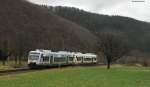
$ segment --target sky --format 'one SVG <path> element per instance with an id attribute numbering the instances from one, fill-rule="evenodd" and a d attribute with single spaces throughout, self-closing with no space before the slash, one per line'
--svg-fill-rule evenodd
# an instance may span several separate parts
<path id="1" fill-rule="evenodd" d="M 86 11 L 88 11 L 101 14 L 113 15 L 117 15 L 131 17 L 136 19 L 139 20 L 150 22 L 150 0 L 28 0 L 30 1 L 37 4 L 44 4 L 52 6 L 65 6 L 74 7 L 85 10 Z M 137 2 L 139 1 L 145 1 L 143 2 Z"/>

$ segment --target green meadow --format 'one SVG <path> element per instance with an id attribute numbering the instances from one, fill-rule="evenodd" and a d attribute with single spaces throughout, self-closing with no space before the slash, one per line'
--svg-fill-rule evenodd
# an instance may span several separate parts
<path id="1" fill-rule="evenodd" d="M 95 67 L 72 67 L 57 69 L 52 69 L 41 71 L 31 72 L 14 75 L 2 76 L 0 76 L 0 87 L 150 87 L 150 68 L 138 67 L 117 66 L 112 66 L 110 70 L 108 70 L 103 66 L 99 66 Z"/>

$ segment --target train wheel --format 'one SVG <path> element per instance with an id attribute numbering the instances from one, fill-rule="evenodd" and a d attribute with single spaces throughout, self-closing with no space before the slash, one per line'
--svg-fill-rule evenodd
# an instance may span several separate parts
<path id="1" fill-rule="evenodd" d="M 36 63 L 31 63 L 27 65 L 29 66 L 28 67 L 31 69 L 36 69 L 37 67 Z"/>

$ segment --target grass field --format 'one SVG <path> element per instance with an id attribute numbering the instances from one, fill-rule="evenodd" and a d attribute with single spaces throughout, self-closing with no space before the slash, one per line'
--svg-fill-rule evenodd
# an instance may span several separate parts
<path id="1" fill-rule="evenodd" d="M 0 87 L 150 87 L 150 68 L 137 67 L 133 67 L 119 66 L 118 67 L 114 66 L 109 70 L 105 69 L 105 67 L 72 67 L 60 69 L 53 69 L 42 71 L 25 73 L 23 74 L 14 75 L 6 76 L 1 76 L 0 79 Z"/>

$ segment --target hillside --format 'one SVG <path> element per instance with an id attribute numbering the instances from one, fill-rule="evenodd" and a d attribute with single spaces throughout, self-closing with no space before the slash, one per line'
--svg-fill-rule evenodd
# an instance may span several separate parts
<path id="1" fill-rule="evenodd" d="M 4 49 L 9 51 L 14 55 L 19 56 L 23 55 L 29 51 L 30 50 L 37 49 L 46 49 L 59 50 L 84 51 L 91 51 L 92 48 L 96 42 L 96 37 L 92 34 L 86 29 L 78 25 L 71 22 L 51 13 L 46 9 L 36 5 L 30 3 L 24 0 L 0 0 L 0 49 L 4 51 Z"/>
<path id="2" fill-rule="evenodd" d="M 132 18 L 119 16 L 112 16 L 104 15 L 88 12 L 86 12 L 86 11 L 71 7 L 59 7 L 61 6 L 55 7 L 51 7 L 51 6 L 47 8 L 54 13 L 58 15 L 74 22 L 86 28 L 95 33 L 104 32 L 113 32 L 114 34 L 116 33 L 122 35 L 127 41 L 130 49 L 133 51 L 137 50 L 135 51 L 146 52 L 150 52 L 150 45 L 149 47 L 150 41 L 150 24 L 146 22 L 136 20 Z"/>

